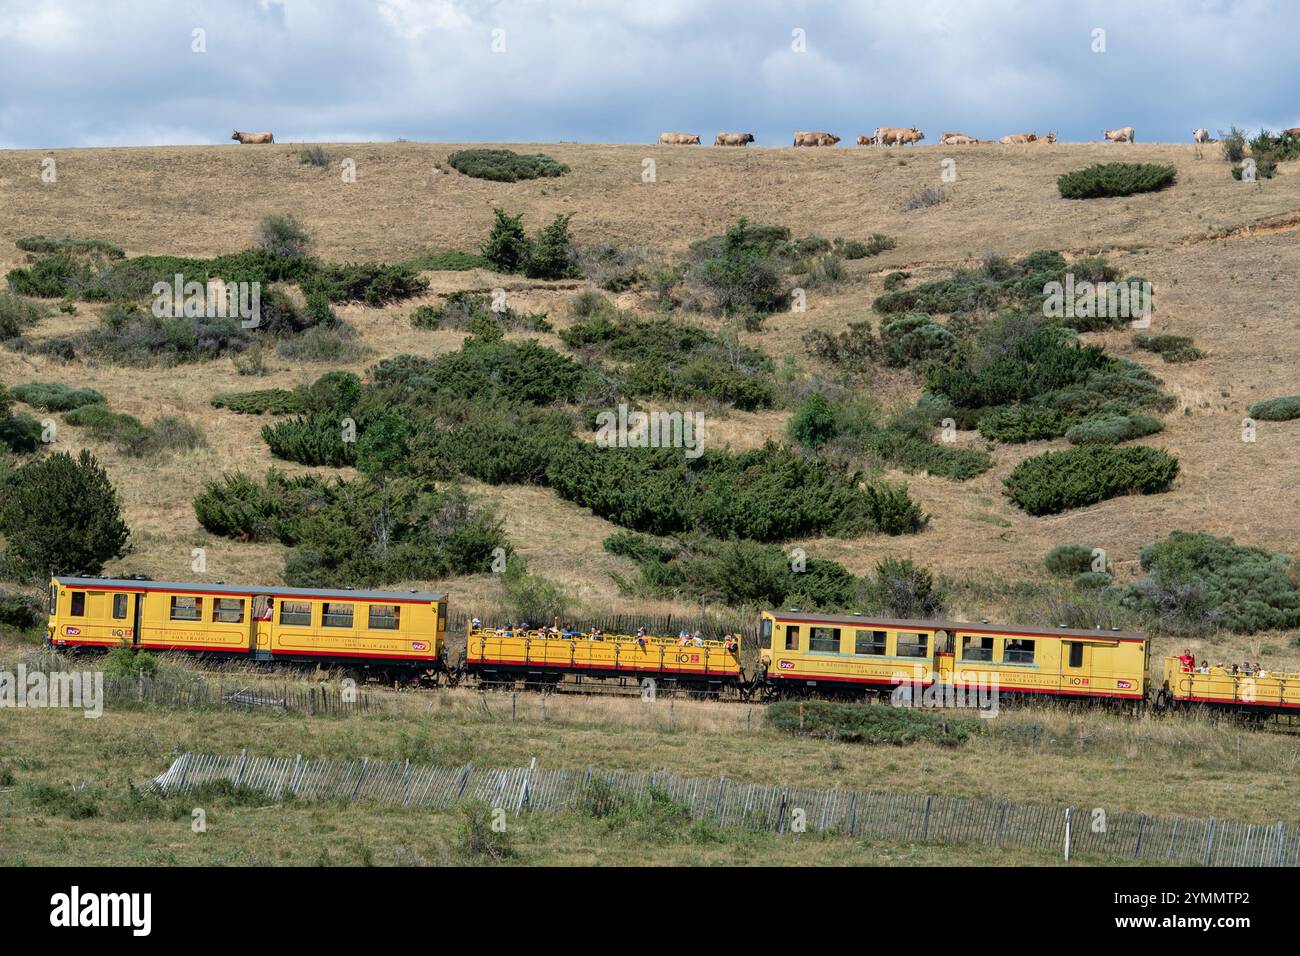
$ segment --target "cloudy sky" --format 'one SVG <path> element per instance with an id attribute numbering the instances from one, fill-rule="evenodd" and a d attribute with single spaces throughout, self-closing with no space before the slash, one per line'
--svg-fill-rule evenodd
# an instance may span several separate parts
<path id="1" fill-rule="evenodd" d="M 1300 127 L 1300 3 L 1289 0 L 850 0 L 807 2 L 767 0 L 0 0 L 0 148 L 218 143 L 234 130 L 274 130 L 277 140 L 581 141 L 648 142 L 660 131 L 753 131 L 760 144 L 788 145 L 793 129 L 824 129 L 851 138 L 878 125 L 920 126 L 933 142 L 940 131 L 960 131 L 984 138 L 1022 130 L 1055 131 L 1065 140 L 1098 139 L 1103 128 L 1132 124 L 1140 141 L 1187 141 L 1194 127 Z"/>

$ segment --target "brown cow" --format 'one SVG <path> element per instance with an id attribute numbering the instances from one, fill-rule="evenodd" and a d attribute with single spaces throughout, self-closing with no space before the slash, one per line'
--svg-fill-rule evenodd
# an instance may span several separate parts
<path id="1" fill-rule="evenodd" d="M 1134 128 L 1130 126 L 1102 132 L 1106 141 L 1119 142 L 1135 143 L 1135 135 Z"/>
<path id="2" fill-rule="evenodd" d="M 1001 137 L 999 143 L 1007 145 L 1035 143 L 1040 138 L 1033 132 L 1022 134 L 1011 134 Z"/>
<path id="3" fill-rule="evenodd" d="M 940 145 L 964 145 L 979 144 L 979 140 L 968 135 L 960 133 L 942 133 L 940 140 Z"/>
<path id="4" fill-rule="evenodd" d="M 659 143 L 667 145 L 699 145 L 701 141 L 699 135 L 693 134 L 662 132 L 659 135 Z"/>
<path id="5" fill-rule="evenodd" d="M 1287 135 L 1295 137 L 1300 137 L 1300 127 L 1295 128 L 1290 128 L 1283 131 L 1283 135 Z"/>
<path id="6" fill-rule="evenodd" d="M 818 131 L 795 131 L 793 146 L 832 146 L 839 142 L 840 138 L 836 135 Z"/>
<path id="7" fill-rule="evenodd" d="M 875 144 L 888 146 L 912 144 L 924 139 L 924 135 L 917 127 L 905 128 L 894 128 L 880 127 L 875 132 Z"/>
<path id="8" fill-rule="evenodd" d="M 1039 144 L 1046 144 L 1048 145 L 1056 143 L 1057 138 L 1055 133 L 1049 133 L 1044 137 L 1038 138 L 1034 141 Z"/>
<path id="9" fill-rule="evenodd" d="M 869 137 L 861 134 L 856 137 L 856 142 L 858 146 L 874 145 L 874 137 Z"/>
<path id="10" fill-rule="evenodd" d="M 751 133 L 718 133 L 715 139 L 715 146 L 744 146 L 755 141 L 755 136 Z"/>
<path id="11" fill-rule="evenodd" d="M 273 134 L 269 132 L 250 133 L 235 131 L 232 135 L 231 139 L 236 140 L 242 144 L 274 144 Z"/>

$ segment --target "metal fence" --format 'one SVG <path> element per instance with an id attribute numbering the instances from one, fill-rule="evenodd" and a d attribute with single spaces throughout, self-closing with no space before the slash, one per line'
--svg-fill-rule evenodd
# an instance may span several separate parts
<path id="1" fill-rule="evenodd" d="M 1252 824 L 1239 821 L 1162 816 L 927 795 L 784 787 L 655 772 L 543 769 L 535 766 L 505 769 L 416 765 L 406 762 L 307 760 L 301 758 L 250 757 L 246 751 L 232 757 L 184 753 L 152 785 L 163 794 L 181 793 L 218 780 L 263 791 L 272 799 L 363 799 L 398 805 L 445 809 L 461 801 L 476 800 L 513 813 L 574 810 L 597 785 L 633 798 L 658 795 L 682 804 L 694 818 L 710 820 L 720 826 L 784 832 L 828 832 L 894 843 L 967 844 L 1064 852 L 1068 839 L 1071 854 L 1164 863 L 1218 866 L 1300 866 L 1300 828 L 1282 823 Z"/>

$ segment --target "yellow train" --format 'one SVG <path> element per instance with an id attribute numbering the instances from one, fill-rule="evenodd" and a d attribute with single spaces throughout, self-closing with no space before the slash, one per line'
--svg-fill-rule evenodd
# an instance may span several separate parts
<path id="1" fill-rule="evenodd" d="M 960 688 L 989 688 L 1000 697 L 1041 696 L 1138 702 L 1147 697 L 1149 641 L 1145 634 L 1121 631 L 1044 628 L 928 620 L 900 620 L 848 615 L 822 615 L 789 610 L 762 613 L 760 636 L 761 679 L 773 696 L 807 692 L 890 695 L 900 686 L 927 687 L 936 684 Z"/>
<path id="2" fill-rule="evenodd" d="M 1238 673 L 1216 666 L 1204 671 L 1188 667 L 1176 656 L 1164 659 L 1163 685 L 1156 699 L 1157 705 L 1178 708 L 1200 707 L 1213 710 L 1227 710 L 1257 715 L 1280 714 L 1292 715 L 1300 714 L 1300 673 L 1261 671 L 1250 674 Z"/>
<path id="3" fill-rule="evenodd" d="M 1300 673 L 1233 674 L 1216 667 L 1205 674 L 1167 657 L 1159 685 L 1149 679 L 1149 640 L 1144 633 L 806 613 L 795 609 L 761 613 L 758 672 L 745 673 L 740 634 L 713 640 L 683 633 L 677 637 L 541 627 L 486 627 L 475 619 L 467 624 L 464 667 L 448 667 L 446 656 L 447 601 L 444 594 L 163 582 L 132 578 L 57 576 L 50 581 L 48 641 L 56 649 L 129 647 L 162 651 L 183 651 L 262 662 L 317 663 L 433 680 L 466 672 L 486 684 L 554 685 L 563 679 L 635 681 L 715 695 L 725 691 L 774 697 L 801 695 L 891 696 L 901 688 L 980 690 L 997 698 L 1040 697 L 1155 704 L 1159 708 L 1200 707 L 1255 715 L 1300 714 Z"/>
<path id="4" fill-rule="evenodd" d="M 445 596 L 433 593 L 314 589 L 164 582 L 146 580 L 56 576 L 50 581 L 48 639 L 53 648 L 107 648 L 121 646 L 163 651 L 184 651 L 258 661 L 312 662 L 375 669 L 438 673 L 442 669 L 447 614 Z"/>
<path id="5" fill-rule="evenodd" d="M 653 680 L 667 689 L 675 687 L 715 695 L 726 688 L 742 686 L 746 680 L 741 666 L 739 637 L 713 641 L 681 634 L 676 639 L 645 634 L 606 634 L 594 629 L 586 631 L 546 628 L 484 627 L 472 621 L 468 625 L 465 669 L 486 683 L 505 684 L 521 680 L 526 684 L 548 686 L 568 677 L 583 679 Z"/>

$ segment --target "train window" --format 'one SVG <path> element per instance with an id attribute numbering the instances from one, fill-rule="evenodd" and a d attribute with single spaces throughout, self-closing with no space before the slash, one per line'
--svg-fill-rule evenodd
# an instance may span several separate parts
<path id="1" fill-rule="evenodd" d="M 170 619 L 176 621 L 200 621 L 202 617 L 202 597 L 173 595 L 171 599 Z"/>
<path id="2" fill-rule="evenodd" d="M 855 654 L 864 655 L 886 655 L 886 646 L 887 632 L 876 630 L 857 630 L 855 637 Z"/>
<path id="3" fill-rule="evenodd" d="M 994 639 L 990 637 L 963 636 L 962 655 L 963 660 L 992 662 L 993 657 Z"/>
<path id="4" fill-rule="evenodd" d="M 785 650 L 799 650 L 799 634 L 800 628 L 797 626 L 786 625 L 786 633 Z"/>
<path id="5" fill-rule="evenodd" d="M 369 605 L 369 621 L 368 625 L 370 629 L 398 630 L 400 625 L 400 605 Z"/>
<path id="6" fill-rule="evenodd" d="M 113 618 L 119 620 L 125 619 L 127 615 L 128 603 L 128 595 L 120 593 L 114 595 L 112 613 Z"/>
<path id="7" fill-rule="evenodd" d="M 1077 668 L 1083 666 L 1084 646 L 1082 642 L 1068 642 L 1069 649 L 1068 666 Z"/>
<path id="8" fill-rule="evenodd" d="M 928 634 L 915 632 L 899 632 L 897 636 L 897 656 L 924 658 L 928 656 Z"/>
<path id="9" fill-rule="evenodd" d="M 1026 639 L 1008 639 L 1005 644 L 1004 651 L 1004 662 L 1010 663 L 1033 664 L 1035 656 L 1035 641 Z"/>
<path id="10" fill-rule="evenodd" d="M 322 624 L 327 627 L 342 627 L 351 628 L 353 624 L 353 605 L 349 603 L 335 602 L 328 602 L 323 605 Z"/>
<path id="11" fill-rule="evenodd" d="M 282 601 L 280 605 L 280 619 L 280 625 L 311 626 L 311 603 L 306 601 Z"/>
<path id="12" fill-rule="evenodd" d="M 73 591 L 71 597 L 70 615 L 74 616 L 84 616 L 85 612 L 86 593 L 79 591 Z"/>
<path id="13" fill-rule="evenodd" d="M 810 651 L 818 653 L 838 653 L 840 649 L 840 632 L 839 628 L 819 627 L 812 627 L 810 631 Z"/>
<path id="14" fill-rule="evenodd" d="M 244 621 L 244 600 L 240 598 L 218 598 L 214 600 L 213 620 L 217 622 L 237 624 Z"/>
<path id="15" fill-rule="evenodd" d="M 57 588 L 56 586 L 52 584 L 49 590 L 49 612 L 50 616 L 54 616 L 56 612 Z"/>
<path id="16" fill-rule="evenodd" d="M 770 649 L 771 643 L 773 624 L 772 619 L 763 619 L 760 635 L 760 648 L 765 649 Z"/>

